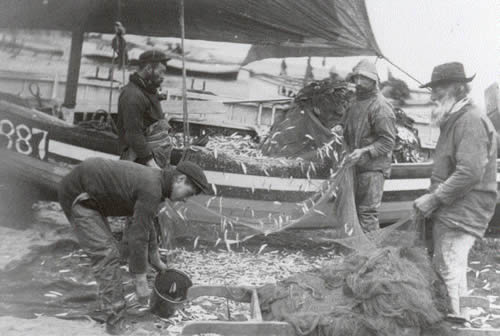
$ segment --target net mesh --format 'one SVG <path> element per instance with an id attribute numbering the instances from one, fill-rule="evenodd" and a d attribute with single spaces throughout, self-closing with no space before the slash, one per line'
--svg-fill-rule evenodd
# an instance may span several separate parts
<path id="1" fill-rule="evenodd" d="M 223 213 L 222 203 L 219 212 L 195 202 L 188 204 L 204 210 L 207 215 L 220 221 L 220 230 L 225 232 L 223 240 L 233 242 L 243 241 L 256 235 L 278 234 L 304 226 L 323 228 L 322 242 L 344 245 L 351 251 L 339 264 L 324 265 L 319 269 L 297 274 L 276 284 L 271 284 L 258 288 L 258 293 L 264 320 L 290 322 L 298 336 L 313 335 L 337 336 L 352 335 L 418 335 L 423 330 L 435 334 L 445 335 L 450 331 L 444 320 L 449 310 L 449 300 L 444 282 L 434 270 L 427 252 L 423 246 L 423 220 L 414 214 L 409 214 L 392 225 L 370 233 L 364 233 L 358 220 L 355 204 L 353 168 L 341 161 L 336 172 L 320 186 L 317 192 L 285 213 L 273 213 L 257 218 L 237 217 Z M 242 236 L 232 239 L 228 238 L 227 231 L 246 232 Z M 189 220 L 188 212 L 177 209 L 177 213 L 185 220 Z M 171 209 L 163 211 L 164 219 L 172 220 Z"/>
<path id="2" fill-rule="evenodd" d="M 448 330 L 443 320 L 448 311 L 449 301 L 444 284 L 434 271 L 424 249 L 413 247 L 386 247 L 374 249 L 367 253 L 356 251 L 338 264 L 325 265 L 320 269 L 304 273 L 300 273 L 276 284 L 262 286 L 258 291 L 264 320 L 287 321 L 294 326 L 297 335 L 419 335 L 422 330 L 433 330 L 433 334 L 446 335 Z"/>
<path id="3" fill-rule="evenodd" d="M 173 237 L 182 236 L 185 232 L 186 224 L 194 220 L 195 216 L 208 218 L 215 223 L 219 223 L 217 234 L 229 244 L 243 242 L 255 236 L 262 235 L 278 234 L 285 231 L 292 231 L 298 229 L 320 229 L 322 237 L 317 241 L 324 243 L 336 243 L 357 251 L 369 251 L 377 247 L 392 245 L 403 246 L 413 246 L 418 240 L 421 234 L 421 223 L 411 214 L 388 227 L 369 233 L 364 233 L 358 220 L 354 195 L 354 168 L 345 164 L 343 158 L 338 158 L 341 160 L 337 170 L 328 179 L 324 181 L 315 193 L 308 198 L 281 211 L 269 212 L 262 216 L 256 216 L 252 209 L 246 212 L 246 216 L 234 216 L 226 209 L 223 196 L 213 197 L 205 204 L 190 200 L 174 208 L 167 202 L 160 212 L 159 217 L 163 230 Z M 197 232 L 199 239 L 213 240 L 214 231 Z M 203 233 L 211 236 L 204 238 Z"/>

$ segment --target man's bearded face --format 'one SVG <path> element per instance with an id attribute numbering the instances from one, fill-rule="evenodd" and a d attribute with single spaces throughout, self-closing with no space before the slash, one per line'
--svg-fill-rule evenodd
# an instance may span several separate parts
<path id="1" fill-rule="evenodd" d="M 456 102 L 455 98 L 452 94 L 452 88 L 448 86 L 439 86 L 432 88 L 431 100 L 436 104 L 431 113 L 431 123 L 434 125 L 439 126 L 445 118 L 452 108 Z"/>
<path id="2" fill-rule="evenodd" d="M 160 87 L 161 83 L 163 82 L 163 78 L 166 72 L 166 68 L 164 64 L 160 63 L 156 64 L 151 64 L 149 69 L 148 70 L 146 80 L 151 83 L 152 86 L 156 87 Z"/>
<path id="3" fill-rule="evenodd" d="M 356 92 L 361 93 L 361 94 L 373 91 L 376 85 L 376 81 L 361 75 L 354 75 L 352 79 L 352 80 L 356 86 Z"/>

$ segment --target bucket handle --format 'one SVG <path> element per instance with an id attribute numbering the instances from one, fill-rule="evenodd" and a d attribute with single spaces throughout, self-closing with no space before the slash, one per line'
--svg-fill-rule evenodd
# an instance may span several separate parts
<path id="1" fill-rule="evenodd" d="M 174 301 L 168 298 L 167 298 L 160 293 L 156 287 L 157 286 L 153 286 L 153 288 L 155 292 L 159 297 L 165 301 L 172 303 L 178 304 L 180 303 L 184 303 L 188 300 L 186 299 L 184 299 L 180 301 Z"/>

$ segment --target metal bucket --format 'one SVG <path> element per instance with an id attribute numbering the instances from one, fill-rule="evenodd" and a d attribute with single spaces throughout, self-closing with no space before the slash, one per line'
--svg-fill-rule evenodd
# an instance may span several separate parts
<path id="1" fill-rule="evenodd" d="M 186 302 L 188 290 L 192 285 L 192 282 L 186 273 L 173 269 L 169 269 L 164 272 L 158 274 L 156 277 L 150 299 L 150 310 L 152 313 L 164 318 L 168 318 L 174 315 L 175 311 Z"/>

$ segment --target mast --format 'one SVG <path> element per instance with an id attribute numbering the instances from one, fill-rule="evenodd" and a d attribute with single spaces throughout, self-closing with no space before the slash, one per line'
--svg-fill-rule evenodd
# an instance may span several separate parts
<path id="1" fill-rule="evenodd" d="M 180 0 L 180 18 L 181 34 L 182 68 L 182 86 L 183 108 L 183 123 L 184 139 L 183 137 L 184 145 L 184 151 L 186 151 L 188 147 L 189 137 L 189 122 L 188 118 L 187 95 L 186 78 L 185 55 L 185 47 L 184 43 L 185 39 L 185 32 L 184 9 L 184 0 Z"/>
<path id="2" fill-rule="evenodd" d="M 71 42 L 70 55 L 67 74 L 65 96 L 63 106 L 69 108 L 73 108 L 76 104 L 78 85 L 81 61 L 83 41 L 84 41 L 84 31 L 83 26 L 77 26 L 72 32 L 72 38 Z"/>

